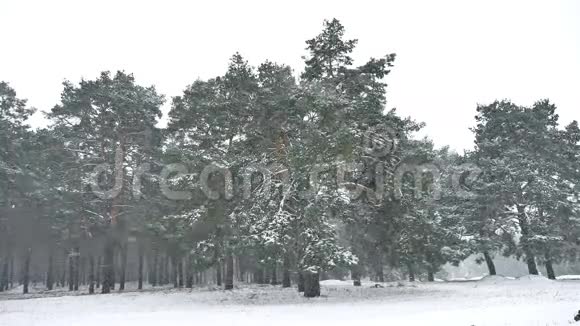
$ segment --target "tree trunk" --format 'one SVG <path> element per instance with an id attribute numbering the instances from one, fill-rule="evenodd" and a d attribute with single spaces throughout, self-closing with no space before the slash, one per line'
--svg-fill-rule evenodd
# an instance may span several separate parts
<path id="1" fill-rule="evenodd" d="M 383 265 L 379 265 L 381 266 L 377 266 L 376 277 L 377 282 L 379 282 L 384 283 L 385 281 L 384 273 L 383 269 Z"/>
<path id="2" fill-rule="evenodd" d="M 46 286 L 47 290 L 53 290 L 54 284 L 54 259 L 53 254 L 51 251 L 49 254 L 48 265 L 48 267 L 46 281 Z"/>
<path id="3" fill-rule="evenodd" d="M 193 288 L 193 281 L 194 283 L 193 274 L 192 263 L 191 258 L 191 254 L 188 254 L 186 260 L 185 272 L 186 274 L 186 285 L 185 283 L 186 288 Z"/>
<path id="4" fill-rule="evenodd" d="M 547 260 L 545 263 L 545 265 L 547 272 L 548 278 L 554 280 L 556 279 L 556 276 L 553 267 L 552 262 L 551 260 Z"/>
<path id="5" fill-rule="evenodd" d="M 169 268 L 170 260 L 168 256 L 166 255 L 164 256 L 163 269 L 163 284 L 166 285 L 170 283 L 170 277 Z"/>
<path id="6" fill-rule="evenodd" d="M 74 275 L 74 290 L 77 291 L 79 290 L 80 272 L 80 250 L 77 246 L 77 248 L 75 248 L 75 252 L 73 258 L 74 266 L 75 264 L 74 270 L 75 274 Z"/>
<path id="7" fill-rule="evenodd" d="M 222 271 L 221 264 L 218 262 L 216 265 L 216 282 L 217 286 L 221 286 L 222 284 L 222 276 L 221 269 Z"/>
<path id="8" fill-rule="evenodd" d="M 489 252 L 485 251 L 483 253 L 486 263 L 489 273 L 489 275 L 496 275 L 496 270 L 495 265 Z"/>
<path id="9" fill-rule="evenodd" d="M 181 289 L 184 285 L 184 278 L 183 267 L 184 269 L 183 259 L 181 256 L 178 260 L 177 264 L 178 272 L 178 276 L 179 280 L 178 284 Z"/>
<path id="10" fill-rule="evenodd" d="M 528 242 L 531 235 L 529 229 L 527 216 L 525 212 L 525 206 L 521 205 L 517 205 L 518 215 L 518 220 L 520 227 L 522 236 L 521 239 L 526 261 L 528 268 L 529 274 L 534 275 L 539 275 L 535 260 L 535 256 Z"/>
<path id="11" fill-rule="evenodd" d="M 98 256 L 97 260 L 96 269 L 96 288 L 100 288 L 101 284 L 101 267 L 102 263 L 101 260 L 101 256 Z"/>
<path id="12" fill-rule="evenodd" d="M 158 261 L 159 259 L 157 251 L 155 251 L 152 264 L 151 269 L 150 277 L 149 277 L 151 285 L 154 287 L 157 286 L 158 282 L 158 265 L 159 265 Z"/>
<path id="13" fill-rule="evenodd" d="M 287 288 L 291 287 L 290 262 L 289 258 L 286 256 L 284 257 L 283 266 L 283 275 L 282 286 L 283 288 Z"/>
<path id="14" fill-rule="evenodd" d="M 68 256 L 65 255 L 62 260 L 62 267 L 60 277 L 60 284 L 63 289 L 66 285 L 66 276 L 67 266 Z"/>
<path id="15" fill-rule="evenodd" d="M 9 271 L 8 280 L 9 287 L 6 288 L 13 288 L 14 286 L 13 281 L 14 283 L 14 270 L 15 268 L 14 255 L 10 255 L 10 267 Z"/>
<path id="16" fill-rule="evenodd" d="M 121 248 L 121 266 L 119 280 L 119 291 L 123 291 L 125 288 L 126 273 L 128 250 L 128 244 L 124 243 Z"/>
<path id="17" fill-rule="evenodd" d="M 409 280 L 410 282 L 414 282 L 415 280 L 415 275 L 414 268 L 412 263 L 408 263 L 407 266 L 408 270 Z"/>
<path id="18" fill-rule="evenodd" d="M 74 272 L 75 267 L 74 256 L 74 251 L 72 248 L 71 251 L 68 257 L 68 287 L 69 291 L 74 291 L 75 275 L 75 270 Z"/>
<path id="19" fill-rule="evenodd" d="M 316 297 L 320 296 L 320 289 L 319 274 L 317 273 L 307 272 L 303 272 L 304 278 L 304 296 L 307 297 Z"/>
<path id="20" fill-rule="evenodd" d="M 106 239 L 103 256 L 103 263 L 102 270 L 103 278 L 101 292 L 104 294 L 109 293 L 113 287 L 114 277 L 114 244 L 112 239 Z"/>
<path id="21" fill-rule="evenodd" d="M 113 290 L 115 289 L 117 277 L 119 272 L 118 267 L 118 258 L 116 253 L 114 253 L 113 256 L 113 264 L 111 270 L 111 278 L 110 289 Z"/>
<path id="22" fill-rule="evenodd" d="M 139 245 L 138 260 L 138 290 L 142 290 L 143 286 L 143 279 L 144 259 L 144 251 L 142 245 Z"/>
<path id="23" fill-rule="evenodd" d="M 186 288 L 193 288 L 194 280 L 194 274 L 191 270 L 191 268 L 190 267 L 187 271 L 187 273 L 185 285 Z"/>
<path id="24" fill-rule="evenodd" d="M 427 278 L 428 282 L 433 282 L 434 280 L 434 276 L 436 269 L 432 253 L 429 251 L 428 251 L 425 258 L 427 263 Z M 428 239 L 426 239 L 426 243 L 428 243 Z"/>
<path id="25" fill-rule="evenodd" d="M 171 257 L 172 271 L 172 276 L 173 286 L 174 288 L 178 288 L 179 287 L 178 278 L 178 259 L 176 255 L 172 255 Z"/>
<path id="26" fill-rule="evenodd" d="M 428 282 L 433 282 L 434 280 L 434 273 L 431 267 L 429 267 L 428 272 Z"/>
<path id="27" fill-rule="evenodd" d="M 3 260 L 2 265 L 2 270 L 0 274 L 0 292 L 2 292 L 8 289 L 8 283 L 9 263 L 9 259 L 7 255 Z"/>
<path id="28" fill-rule="evenodd" d="M 80 280 L 80 284 L 85 285 L 87 284 L 87 276 L 86 269 L 87 271 L 86 257 L 80 257 L 80 276 L 81 274 Z"/>
<path id="29" fill-rule="evenodd" d="M 29 291 L 30 271 L 31 250 L 31 248 L 28 248 L 25 255 L 24 259 L 23 280 L 23 294 L 27 294 Z"/>
<path id="30" fill-rule="evenodd" d="M 526 263 L 528 267 L 529 274 L 534 275 L 538 275 L 539 273 L 537 267 L 537 265 L 535 261 L 535 257 L 532 255 L 526 255 Z"/>
<path id="31" fill-rule="evenodd" d="M 89 294 L 94 294 L 95 290 L 95 263 L 93 254 L 89 254 L 89 269 L 88 274 L 89 290 Z"/>
<path id="32" fill-rule="evenodd" d="M 297 288 L 299 293 L 302 292 L 304 292 L 305 288 L 305 283 L 304 276 L 303 272 L 298 272 Z"/>
<path id="33" fill-rule="evenodd" d="M 271 285 L 276 285 L 278 284 L 277 279 L 277 270 L 276 265 L 275 263 L 272 267 L 271 272 Z"/>
<path id="34" fill-rule="evenodd" d="M 226 254 L 226 268 L 225 283 L 225 287 L 224 285 L 225 290 L 232 290 L 234 286 L 233 281 L 234 283 L 234 267 L 233 256 L 232 254 L 228 254 L 227 256 Z"/>
<path id="35" fill-rule="evenodd" d="M 357 265 L 356 265 L 351 268 L 351 278 L 353 281 L 353 285 L 356 286 L 361 286 L 361 281 L 360 277 L 361 277 L 359 270 L 361 268 Z"/>
<path id="36" fill-rule="evenodd" d="M 268 273 L 268 271 L 267 267 L 264 267 L 262 270 L 263 276 L 263 280 L 264 284 L 270 284 L 270 273 Z"/>
<path id="37" fill-rule="evenodd" d="M 164 255 L 160 255 L 158 264 L 159 264 L 157 276 L 158 285 L 160 285 L 160 286 L 165 284 L 165 278 L 164 274 L 165 268 L 165 259 Z"/>

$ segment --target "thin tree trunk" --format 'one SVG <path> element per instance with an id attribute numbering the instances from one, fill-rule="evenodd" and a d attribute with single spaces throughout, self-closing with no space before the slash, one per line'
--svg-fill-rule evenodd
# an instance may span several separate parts
<path id="1" fill-rule="evenodd" d="M 51 251 L 49 254 L 48 265 L 48 267 L 46 281 L 46 286 L 47 290 L 53 290 L 54 284 L 54 259 L 53 254 Z"/>
<path id="2" fill-rule="evenodd" d="M 74 290 L 77 291 L 79 290 L 80 272 L 80 249 L 77 247 L 75 250 L 73 258 L 74 266 L 75 264 L 74 270 L 75 274 L 74 275 Z"/>
<path id="3" fill-rule="evenodd" d="M 231 254 L 227 254 L 226 257 L 226 269 L 225 282 L 224 289 L 227 290 L 232 290 L 234 286 L 234 279 L 233 281 L 234 273 L 234 268 L 233 255 Z"/>
<path id="4" fill-rule="evenodd" d="M 9 271 L 8 280 L 9 287 L 7 285 L 7 289 L 10 288 L 13 288 L 14 286 L 13 281 L 14 283 L 14 272 L 15 268 L 14 255 L 10 255 L 9 262 L 10 260 L 10 267 Z"/>
<path id="5" fill-rule="evenodd" d="M 23 294 L 27 294 L 29 291 L 30 271 L 31 250 L 31 248 L 28 248 L 26 252 L 24 260 L 23 279 Z"/>
<path id="6" fill-rule="evenodd" d="M 384 270 L 383 265 L 384 267 L 383 260 L 383 252 L 381 249 L 377 249 L 375 253 L 375 267 L 374 265 L 376 281 L 381 283 L 385 282 L 384 274 Z M 377 244 L 377 248 L 380 248 L 379 244 L 378 246 Z"/>
<path id="7" fill-rule="evenodd" d="M 169 266 L 170 260 L 168 256 L 166 255 L 164 256 L 163 265 L 163 284 L 165 285 L 169 284 L 170 280 Z"/>
<path id="8" fill-rule="evenodd" d="M 547 274 L 549 279 L 555 280 L 556 278 L 555 272 L 553 268 L 552 262 L 551 260 L 547 260 L 545 263 L 546 271 L 547 269 Z"/>
<path id="9" fill-rule="evenodd" d="M 0 275 L 0 292 L 2 292 L 8 289 L 8 284 L 9 264 L 9 259 L 7 255 L 3 260 L 2 265 L 2 271 Z"/>
<path id="10" fill-rule="evenodd" d="M 69 291 L 74 291 L 74 285 L 75 281 L 74 279 L 75 273 L 74 268 L 75 270 L 74 255 L 74 251 L 72 248 L 71 251 L 68 257 L 68 285 Z"/>
<path id="11" fill-rule="evenodd" d="M 245 277 L 247 273 L 246 271 L 242 269 L 242 265 L 241 260 L 239 256 L 236 256 L 236 271 L 237 269 L 236 277 L 238 282 L 246 282 L 246 281 Z"/>
<path id="12" fill-rule="evenodd" d="M 144 251 L 142 245 L 139 245 L 138 260 L 138 290 L 142 290 L 143 286 L 143 279 L 144 259 Z"/>
<path id="13" fill-rule="evenodd" d="M 320 296 L 320 285 L 319 274 L 306 271 L 307 272 L 303 272 L 304 280 L 304 296 L 307 297 L 316 297 Z"/>
<path id="14" fill-rule="evenodd" d="M 76 290 L 78 290 L 78 285 L 84 285 L 85 283 L 85 275 L 84 257 L 80 257 L 79 255 L 77 262 L 77 269 L 78 271 L 77 276 L 77 280 L 75 286 L 76 286 Z"/>
<path id="15" fill-rule="evenodd" d="M 100 288 L 101 284 L 101 264 L 102 266 L 101 256 L 98 256 L 97 260 L 96 271 L 96 288 Z"/>
<path id="16" fill-rule="evenodd" d="M 434 262 L 433 255 L 429 250 L 426 254 L 426 255 L 425 259 L 427 263 L 427 281 L 429 282 L 433 282 L 434 280 L 434 276 L 436 269 L 436 265 Z M 429 241 L 428 238 L 424 240 L 428 245 Z"/>
<path id="17" fill-rule="evenodd" d="M 288 259 L 287 254 L 284 258 L 283 265 L 283 275 L 282 286 L 283 288 L 287 288 L 291 287 L 290 262 L 289 257 Z"/>
<path id="18" fill-rule="evenodd" d="M 428 282 L 433 282 L 434 280 L 434 273 L 431 267 L 429 267 L 428 272 Z"/>
<path id="19" fill-rule="evenodd" d="M 124 243 L 121 248 L 121 267 L 119 279 L 119 291 L 123 291 L 125 288 L 126 273 L 128 250 L 128 244 Z"/>
<path id="20" fill-rule="evenodd" d="M 146 266 L 147 270 L 146 277 L 147 281 L 151 286 L 153 279 L 152 281 L 153 267 L 152 259 L 151 255 L 147 255 Z"/>
<path id="21" fill-rule="evenodd" d="M 172 255 L 171 257 L 172 271 L 172 277 L 174 289 L 179 287 L 178 278 L 178 259 L 176 255 Z"/>
<path id="22" fill-rule="evenodd" d="M 268 273 L 268 271 L 267 267 L 264 267 L 262 270 L 263 275 L 263 280 L 264 284 L 270 284 L 270 273 Z"/>
<path id="23" fill-rule="evenodd" d="M 361 286 L 361 276 L 359 271 L 360 267 L 357 265 L 356 265 L 352 267 L 351 272 L 351 278 L 353 281 L 353 285 L 356 286 Z"/>
<path id="24" fill-rule="evenodd" d="M 89 285 L 89 294 L 94 294 L 95 290 L 95 263 L 93 254 L 90 254 L 89 257 L 89 277 L 88 275 L 89 281 L 88 279 Z"/>
<path id="25" fill-rule="evenodd" d="M 114 277 L 114 245 L 112 239 L 107 239 L 104 249 L 103 258 L 103 264 L 102 269 L 103 279 L 101 288 L 101 292 L 104 294 L 109 293 L 113 287 Z"/>
<path id="26" fill-rule="evenodd" d="M 163 278 L 164 263 L 163 254 L 159 254 L 159 255 L 157 258 L 157 262 L 156 267 L 157 269 L 155 275 L 156 273 L 156 283 L 158 286 L 162 286 L 164 281 Z"/>
<path id="27" fill-rule="evenodd" d="M 184 275 L 183 270 L 184 266 L 183 261 L 183 257 L 179 257 L 181 258 L 178 258 L 177 266 L 178 270 L 178 276 L 179 280 L 178 285 L 181 289 L 184 285 Z"/>
<path id="28" fill-rule="evenodd" d="M 414 268 L 412 263 L 408 263 L 407 265 L 409 277 L 409 281 L 412 282 L 416 281 L 415 280 L 415 275 Z"/>
<path id="29" fill-rule="evenodd" d="M 271 285 L 276 285 L 278 284 L 277 279 L 277 267 L 275 263 L 272 267 L 271 272 Z"/>
<path id="30" fill-rule="evenodd" d="M 193 288 L 193 281 L 194 283 L 193 276 L 193 271 L 192 267 L 191 254 L 188 254 L 186 260 L 185 270 L 186 272 L 186 285 L 185 283 L 186 288 Z"/>
<path id="31" fill-rule="evenodd" d="M 81 279 L 81 283 L 82 285 L 86 285 L 87 283 L 87 258 L 85 257 L 80 257 L 80 261 Z"/>
<path id="32" fill-rule="evenodd" d="M 60 278 L 60 284 L 63 289 L 66 285 L 66 276 L 68 256 L 65 255 L 62 260 L 62 266 Z"/>
<path id="33" fill-rule="evenodd" d="M 216 265 L 216 282 L 217 286 L 221 286 L 222 284 L 222 276 L 221 269 L 222 271 L 221 264 L 218 262 Z"/>
<path id="34" fill-rule="evenodd" d="M 150 280 L 151 285 L 154 287 L 158 285 L 158 271 L 159 259 L 157 250 L 155 250 L 151 271 Z"/>
<path id="35" fill-rule="evenodd" d="M 383 266 L 382 264 L 379 266 L 377 266 L 376 277 L 378 282 L 384 283 L 385 281 L 384 273 L 383 270 Z"/>
<path id="36" fill-rule="evenodd" d="M 486 263 L 489 273 L 489 275 L 496 275 L 496 270 L 495 265 L 491 256 L 488 251 L 484 251 L 483 253 Z"/>

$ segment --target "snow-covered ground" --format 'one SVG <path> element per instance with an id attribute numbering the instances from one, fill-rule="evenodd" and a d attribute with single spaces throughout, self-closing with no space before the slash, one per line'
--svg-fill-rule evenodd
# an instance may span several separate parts
<path id="1" fill-rule="evenodd" d="M 229 292 L 210 287 L 191 290 L 163 290 L 95 295 L 62 296 L 20 300 L 15 296 L 0 296 L 0 326 L 64 326 L 68 325 L 97 326 L 201 325 L 208 324 L 215 326 L 228 325 L 331 325 L 335 326 L 372 325 L 446 325 L 478 326 L 489 325 L 574 325 L 573 316 L 580 308 L 580 281 L 574 280 L 551 281 L 541 277 L 524 277 L 517 279 L 509 279 L 498 276 L 473 281 L 421 283 L 385 283 L 383 288 L 372 288 L 373 283 L 364 283 L 362 287 L 353 287 L 350 282 L 332 280 L 322 282 L 322 298 L 307 299 L 297 294 L 295 290 L 269 286 L 253 286 L 243 285 L 233 291 Z"/>

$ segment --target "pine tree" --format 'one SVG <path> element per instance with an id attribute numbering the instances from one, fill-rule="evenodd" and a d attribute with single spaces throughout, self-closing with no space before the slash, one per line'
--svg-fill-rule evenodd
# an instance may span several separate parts
<path id="1" fill-rule="evenodd" d="M 518 245 L 511 253 L 524 257 L 530 274 L 538 274 L 537 262 L 546 261 L 550 267 L 554 254 L 548 248 L 553 246 L 560 247 L 556 243 L 560 237 L 555 230 L 558 212 L 562 208 L 570 209 L 573 204 L 569 199 L 573 194 L 570 184 L 574 183 L 567 172 L 570 165 L 561 159 L 563 153 L 558 130 L 558 119 L 555 106 L 547 101 L 536 102 L 532 107 L 522 107 L 506 101 L 478 107 L 477 127 L 473 129 L 476 137 L 476 153 L 477 161 L 484 172 L 479 194 L 493 194 L 487 202 L 495 202 L 497 206 L 494 214 L 503 218 L 502 228 L 508 234 L 519 238 Z M 515 224 L 508 224 L 515 219 Z"/>
<path id="2" fill-rule="evenodd" d="M 162 96 L 158 95 L 153 87 L 146 88 L 135 84 L 134 76 L 118 71 L 114 76 L 104 71 L 97 80 L 91 81 L 82 80 L 78 86 L 65 81 L 62 96 L 62 103 L 54 107 L 49 115 L 56 127 L 62 130 L 62 136 L 67 142 L 68 150 L 77 154 L 77 170 L 84 180 L 85 191 L 80 212 L 103 230 L 104 243 L 103 260 L 103 278 L 102 293 L 108 293 L 113 286 L 112 282 L 115 250 L 127 237 L 126 220 L 118 224 L 125 204 L 130 198 L 130 193 L 124 189 L 131 187 L 130 179 L 125 170 L 127 164 L 135 163 L 144 146 L 145 135 L 155 130 L 156 119 L 161 116 L 160 107 L 164 100 Z M 94 176 L 94 166 L 102 163 L 114 165 L 113 187 L 111 192 L 95 190 L 96 185 L 108 190 L 112 189 L 96 179 L 101 175 Z M 136 166 L 132 166 L 131 171 L 135 171 Z"/>

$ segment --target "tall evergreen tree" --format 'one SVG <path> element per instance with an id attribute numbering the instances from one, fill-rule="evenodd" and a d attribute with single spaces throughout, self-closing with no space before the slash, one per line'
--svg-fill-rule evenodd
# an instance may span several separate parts
<path id="1" fill-rule="evenodd" d="M 125 241 L 127 234 L 127 221 L 121 216 L 127 213 L 127 203 L 130 198 L 131 179 L 128 171 L 136 171 L 138 158 L 149 139 L 145 136 L 154 132 L 157 119 L 161 117 L 160 107 L 164 100 L 162 95 L 158 95 L 154 87 L 143 87 L 136 84 L 133 76 L 119 71 L 113 76 L 108 72 L 104 72 L 95 80 L 82 80 L 78 86 L 65 81 L 60 104 L 54 107 L 49 116 L 57 128 L 61 128 L 69 150 L 76 153 L 78 165 L 75 167 L 83 177 L 84 183 L 82 208 L 79 213 L 91 218 L 105 230 L 103 278 L 102 293 L 108 293 L 113 286 L 114 260 L 115 250 Z M 94 168 L 100 164 L 108 164 L 114 168 L 113 176 L 108 174 L 108 183 L 104 182 L 101 171 Z"/>

